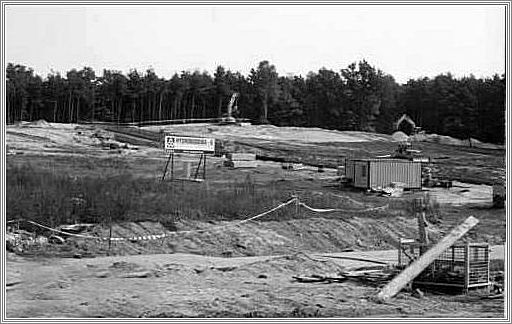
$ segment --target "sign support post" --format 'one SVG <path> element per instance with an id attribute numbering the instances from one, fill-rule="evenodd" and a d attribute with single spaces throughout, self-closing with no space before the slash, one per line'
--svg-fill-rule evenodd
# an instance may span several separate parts
<path id="1" fill-rule="evenodd" d="M 163 182 L 165 178 L 167 171 L 170 160 L 172 159 L 171 168 L 171 180 L 173 176 L 174 154 L 174 153 L 172 150 L 169 155 L 162 175 L 161 182 Z"/>
<path id="2" fill-rule="evenodd" d="M 171 182 L 174 178 L 174 150 L 172 150 L 171 153 Z"/>
<path id="3" fill-rule="evenodd" d="M 198 165 L 196 169 L 196 171 L 194 176 L 194 180 L 197 180 L 197 178 L 201 164 L 203 160 L 203 155 L 205 154 L 201 154 Z"/>
<path id="4" fill-rule="evenodd" d="M 162 182 L 164 181 L 170 161 L 171 165 L 171 182 L 174 178 L 174 153 L 201 153 L 199 163 L 196 168 L 193 180 L 198 180 L 199 173 L 201 169 L 201 163 L 203 163 L 202 172 L 204 181 L 206 178 L 206 165 L 207 153 L 213 154 L 215 151 L 215 139 L 211 138 L 188 137 L 180 136 L 176 136 L 169 134 L 165 134 L 163 138 L 164 140 L 163 147 L 165 151 L 170 153 L 165 166 L 161 181 Z"/>
<path id="5" fill-rule="evenodd" d="M 206 180 L 206 159 L 207 155 L 203 153 L 204 158 L 203 165 L 203 179 Z"/>

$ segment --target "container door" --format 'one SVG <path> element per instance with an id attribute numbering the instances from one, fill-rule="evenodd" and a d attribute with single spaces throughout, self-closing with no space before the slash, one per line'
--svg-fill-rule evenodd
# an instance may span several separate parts
<path id="1" fill-rule="evenodd" d="M 354 182 L 354 186 L 360 188 L 367 188 L 368 186 L 368 178 L 369 176 L 368 163 L 367 163 L 363 161 L 359 162 L 359 161 L 355 163 L 354 168 L 355 177 Z"/>

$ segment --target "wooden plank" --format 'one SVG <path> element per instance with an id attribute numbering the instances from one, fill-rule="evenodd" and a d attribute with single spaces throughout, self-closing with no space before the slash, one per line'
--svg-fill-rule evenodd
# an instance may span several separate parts
<path id="1" fill-rule="evenodd" d="M 421 256 L 408 267 L 398 275 L 390 282 L 377 294 L 376 299 L 379 301 L 384 301 L 394 296 L 416 277 L 441 254 L 452 245 L 478 223 L 480 221 L 471 215 L 461 224 L 454 228 L 451 232 L 435 245 Z"/>

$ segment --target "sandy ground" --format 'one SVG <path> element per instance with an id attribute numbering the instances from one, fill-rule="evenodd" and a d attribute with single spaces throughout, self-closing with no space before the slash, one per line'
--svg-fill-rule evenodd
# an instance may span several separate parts
<path id="1" fill-rule="evenodd" d="M 223 139 L 232 139 L 249 138 L 262 140 L 281 141 L 287 141 L 297 143 L 312 143 L 335 142 L 360 142 L 381 140 L 386 141 L 392 140 L 392 137 L 388 135 L 351 131 L 340 131 L 315 128 L 285 127 L 279 127 L 271 125 L 224 126 L 219 126 L 208 124 L 191 124 L 187 125 L 155 126 L 142 127 L 144 129 L 154 131 L 162 131 L 191 136 L 208 136 Z"/>
<path id="2" fill-rule="evenodd" d="M 71 124 L 47 123 L 25 123 L 20 126 L 7 125 L 7 143 L 9 152 L 18 154 L 57 155 L 87 155 L 104 157 L 123 156 L 127 158 L 152 158 L 164 160 L 165 156 L 161 149 L 143 146 L 137 146 L 116 141 L 113 135 L 96 127 Z M 295 143 L 344 142 L 383 141 L 392 141 L 392 137 L 387 135 L 375 134 L 360 132 L 345 132 L 325 130 L 313 128 L 306 132 L 303 128 L 266 126 L 209 126 L 205 124 L 195 124 L 193 125 L 175 125 L 164 129 L 171 130 L 182 135 L 196 135 L 207 128 L 217 138 L 252 138 L 285 141 L 291 141 Z M 492 206 L 492 187 L 485 185 L 476 185 L 454 181 L 454 187 L 450 189 L 436 188 L 424 188 L 441 204 L 448 204 L 457 206 L 470 204 L 484 206 Z M 287 172 L 287 178 L 297 178 L 312 177 L 320 179 L 329 179 L 337 177 L 336 170 L 325 168 L 326 173 L 318 174 L 315 167 L 304 166 L 301 171 Z M 258 161 L 258 167 L 282 174 L 281 163 L 266 161 Z M 177 155 L 175 172 L 184 172 L 184 161 L 195 161 L 195 156 Z M 214 157 L 211 161 L 217 167 L 221 166 L 223 160 Z M 162 127 L 151 126 L 144 128 L 152 130 L 162 129 Z M 151 176 L 156 176 L 159 171 L 155 172 Z"/>
<path id="3" fill-rule="evenodd" d="M 404 291 L 388 303 L 380 304 L 373 302 L 371 297 L 378 292 L 379 287 L 353 282 L 334 283 L 328 284 L 295 282 L 292 277 L 313 274 L 335 276 L 340 271 L 376 264 L 331 257 L 362 257 L 387 262 L 396 257 L 396 251 L 375 251 L 364 253 L 310 254 L 233 258 L 220 258 L 186 254 L 171 254 L 105 257 L 89 259 L 26 259 L 12 255 L 8 255 L 7 282 L 7 317 L 150 317 L 307 317 L 311 316 L 360 317 L 413 317 L 417 316 L 498 317 L 503 316 L 503 300 L 483 300 L 478 297 L 437 295 L 427 293 L 422 299 Z M 500 257 L 501 247 L 495 247 L 493 257 Z"/>
<path id="4" fill-rule="evenodd" d="M 295 143 L 328 143 L 345 142 L 349 143 L 375 141 L 389 141 L 398 142 L 403 140 L 409 136 L 402 137 L 397 136 L 355 131 L 345 131 L 329 130 L 312 127 L 308 128 L 296 127 L 279 127 L 271 125 L 219 126 L 199 123 L 199 124 L 178 125 L 164 126 L 149 126 L 143 127 L 144 129 L 158 132 L 161 130 L 183 135 L 194 136 L 200 135 L 213 137 L 221 139 L 235 139 L 246 138 L 275 141 L 287 141 Z M 469 146 L 469 141 L 457 139 L 449 136 L 434 134 L 423 134 L 409 137 L 412 142 L 426 142 L 457 146 Z M 498 145 L 481 142 L 472 138 L 472 145 L 477 148 L 496 149 L 503 148 L 503 145 Z"/>
<path id="5" fill-rule="evenodd" d="M 465 205 L 484 206 L 492 206 L 493 202 L 493 193 L 492 186 L 484 185 L 479 185 L 464 183 L 456 181 L 453 181 L 453 187 L 448 189 L 440 188 L 424 188 L 438 203 L 445 205 L 461 206 Z"/>
<path id="6" fill-rule="evenodd" d="M 76 259 L 62 258 L 8 256 L 7 271 L 8 284 L 7 316 L 12 317 L 278 317 L 336 316 L 343 317 L 499 317 L 503 315 L 503 300 L 487 300 L 469 296 L 451 296 L 428 294 L 421 299 L 405 291 L 388 304 L 376 304 L 369 298 L 378 291 L 378 287 L 351 282 L 325 284 L 297 283 L 291 276 L 313 274 L 335 274 L 341 270 L 369 264 L 332 256 L 364 257 L 388 263 L 396 259 L 396 250 L 389 250 L 400 237 L 411 238 L 417 235 L 416 219 L 399 214 L 383 212 L 361 215 L 339 212 L 323 216 L 303 214 L 297 219 L 281 219 L 247 223 L 242 227 L 233 227 L 228 230 L 197 235 L 179 235 L 163 244 L 148 242 L 113 245 L 113 252 L 119 256 Z M 139 138 L 141 145 L 127 144 L 116 140 L 113 135 L 95 126 L 56 124 L 40 122 L 7 127 L 7 144 L 11 163 L 18 164 L 30 161 L 70 175 L 95 175 L 115 172 L 119 165 L 107 159 L 121 157 L 128 170 L 138 177 L 159 177 L 165 156 L 160 148 L 148 146 Z M 283 186 L 320 195 L 330 194 L 331 198 L 303 197 L 315 207 L 356 208 L 374 207 L 395 201 L 384 197 L 368 196 L 360 192 L 341 192 L 337 182 L 336 170 L 327 168 L 323 174 L 311 167 L 296 171 L 284 171 L 278 162 L 258 161 L 258 169 L 229 170 L 222 167 L 222 158 L 210 158 L 208 164 L 209 186 L 219 186 L 251 174 L 259 186 L 278 179 Z M 393 141 L 390 135 L 270 126 L 216 126 L 199 124 L 169 126 L 164 129 L 183 135 L 206 136 L 230 140 L 246 139 L 252 143 L 289 143 L 316 153 L 317 143 L 336 143 L 351 150 L 362 150 L 369 144 L 381 145 Z M 486 207 L 493 198 L 489 186 L 455 182 L 451 189 L 433 188 L 428 190 L 441 205 L 456 208 L 473 204 Z M 160 234 L 167 231 L 160 223 L 114 224 L 113 236 Z M 493 244 L 502 244 L 505 239 L 494 234 L 504 232 L 505 221 L 490 212 L 492 220 L 481 218 L 482 233 L 475 236 Z M 441 223 L 429 228 L 436 239 L 460 221 L 460 212 L 456 211 Z M 229 224 L 221 221 L 214 224 L 188 221 L 178 224 L 180 231 Z M 71 256 L 78 249 L 104 253 L 106 248 L 72 240 Z M 466 152 L 464 159 L 471 154 L 483 165 L 487 163 L 487 153 Z M 179 155 L 175 172 L 183 172 L 183 161 L 192 158 Z M 503 248 L 494 248 L 493 255 L 498 258 L 503 255 Z M 358 251 L 332 255 L 344 248 L 353 248 Z M 94 157 L 94 160 L 75 160 L 71 157 Z M 324 151 L 332 155 L 333 146 L 325 146 Z M 106 236 L 107 228 L 98 228 L 100 235 Z M 162 128 L 157 126 L 144 128 L 157 132 Z M 355 204 L 337 194 L 363 203 Z M 235 257 L 218 258 L 226 252 Z M 469 166 L 460 173 L 472 173 Z M 314 201 L 323 201 L 325 205 L 315 205 Z M 450 156 L 446 163 L 453 163 L 454 159 Z M 456 160 L 463 165 L 467 160 Z"/>
<path id="7" fill-rule="evenodd" d="M 114 154 L 123 155 L 140 153 L 145 154 L 157 151 L 155 148 L 139 147 L 124 143 L 115 140 L 113 134 L 95 126 L 89 125 L 67 124 L 58 123 L 36 122 L 29 123 L 24 122 L 19 125 L 6 125 L 6 141 L 8 150 L 8 154 L 27 154 L 50 155 L 76 155 L 87 154 L 93 156 L 111 156 Z M 139 148 L 142 152 L 138 152 Z"/>

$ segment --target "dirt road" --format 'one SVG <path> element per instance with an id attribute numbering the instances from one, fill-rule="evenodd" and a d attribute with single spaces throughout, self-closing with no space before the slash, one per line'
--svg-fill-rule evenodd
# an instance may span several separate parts
<path id="1" fill-rule="evenodd" d="M 499 317 L 503 315 L 503 300 L 482 300 L 469 296 L 427 295 L 420 299 L 406 292 L 400 294 L 389 304 L 376 304 L 369 299 L 379 288 L 350 282 L 327 284 L 300 283 L 292 281 L 292 276 L 314 274 L 335 274 L 341 270 L 375 264 L 349 259 L 353 257 L 364 258 L 384 262 L 395 262 L 397 251 L 389 251 L 351 252 L 323 254 L 224 258 L 185 254 L 167 254 L 103 257 L 88 259 L 28 259 L 9 254 L 7 264 L 7 314 L 8 318 L 27 317 L 255 317 L 261 316 L 274 317 L 337 316 L 341 317 L 386 316 L 450 316 L 456 312 L 458 316 L 475 317 Z M 492 258 L 504 257 L 503 245 L 492 248 Z"/>

